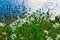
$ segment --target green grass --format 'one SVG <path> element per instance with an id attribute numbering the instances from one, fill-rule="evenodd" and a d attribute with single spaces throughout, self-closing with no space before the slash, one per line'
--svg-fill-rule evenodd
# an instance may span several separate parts
<path id="1" fill-rule="evenodd" d="M 22 26 L 21 25 L 19 26 L 19 24 L 21 22 L 22 19 L 19 21 L 17 22 L 14 21 L 15 22 L 9 23 L 10 21 L 9 20 L 7 24 L 5 24 L 4 26 L 0 26 L 0 40 L 47 40 L 47 39 L 49 40 L 48 38 L 50 38 L 51 37 L 52 39 L 55 40 L 55 38 L 57 38 L 57 35 L 59 35 L 60 36 L 59 34 L 60 34 L 60 18 L 58 16 L 55 18 L 55 20 L 51 21 L 49 18 L 50 17 L 49 12 L 46 13 L 46 16 L 44 17 L 44 16 L 42 18 L 40 18 L 44 13 L 41 13 L 39 12 L 40 15 L 39 17 L 36 17 L 36 15 L 35 14 L 31 15 L 32 16 L 26 17 L 27 19 L 26 20 L 30 22 L 26 22 L 24 24 L 22 24 Z M 53 27 L 53 26 L 55 23 L 58 23 L 59 24 L 59 26 L 56 25 L 57 27 L 55 28 L 55 27 Z M 32 17 L 35 19 L 32 21 L 29 19 Z M 10 24 L 14 23 L 14 25 L 12 27 L 10 27 Z M 44 30 L 48 31 L 49 33 L 47 34 L 47 32 L 44 32 Z M 0 19 L 0 23 L 2 23 L 2 20 Z M 46 18 L 45 20 L 44 18 Z M 22 21 L 23 23 L 24 21 Z M 46 37 L 47 36 L 47 38 Z M 23 18 L 24 19 L 24 18 Z M 13 35 L 13 36 L 12 36 Z M 51 40 L 51 39 L 50 39 Z M 59 40 L 59 39 L 58 39 Z"/>

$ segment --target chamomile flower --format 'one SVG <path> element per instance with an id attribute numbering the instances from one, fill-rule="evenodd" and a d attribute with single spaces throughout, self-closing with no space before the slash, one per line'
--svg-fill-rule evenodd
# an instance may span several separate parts
<path id="1" fill-rule="evenodd" d="M 16 34 L 12 34 L 11 36 L 12 40 L 15 40 L 16 36 Z"/>
<path id="2" fill-rule="evenodd" d="M 59 23 L 56 23 L 52 26 L 56 28 L 59 27 Z"/>
<path id="3" fill-rule="evenodd" d="M 25 17 L 30 17 L 33 13 L 28 11 L 25 15 L 27 16 Z"/>
<path id="4" fill-rule="evenodd" d="M 57 38 L 60 38 L 60 34 L 59 35 L 58 33 Z"/>
<path id="5" fill-rule="evenodd" d="M 4 27 L 6 25 L 4 23 L 0 23 L 0 27 Z"/>
<path id="6" fill-rule="evenodd" d="M 22 22 L 18 24 L 18 28 L 19 27 L 23 26 L 24 23 Z"/>
<path id="7" fill-rule="evenodd" d="M 16 27 L 14 23 L 12 23 L 8 26 L 12 29 L 13 33 L 16 29 Z"/>
<path id="8" fill-rule="evenodd" d="M 47 40 L 54 40 L 49 36 L 48 35 Z"/>
<path id="9" fill-rule="evenodd" d="M 60 34 L 56 35 L 57 37 L 54 39 L 59 40 L 60 36 Z"/>
<path id="10" fill-rule="evenodd" d="M 24 19 L 22 19 L 21 22 L 25 23 L 27 21 Z"/>
<path id="11" fill-rule="evenodd" d="M 32 20 L 30 21 L 34 21 L 34 18 L 33 17 L 29 18 Z"/>
<path id="12" fill-rule="evenodd" d="M 45 32 L 48 36 L 49 31 L 45 30 L 44 29 L 44 34 Z"/>

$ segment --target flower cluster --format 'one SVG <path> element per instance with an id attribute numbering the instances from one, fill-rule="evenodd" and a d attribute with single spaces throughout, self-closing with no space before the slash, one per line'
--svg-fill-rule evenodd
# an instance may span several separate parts
<path id="1" fill-rule="evenodd" d="M 6 25 L 4 23 L 0 23 L 0 27 L 4 27 Z"/>

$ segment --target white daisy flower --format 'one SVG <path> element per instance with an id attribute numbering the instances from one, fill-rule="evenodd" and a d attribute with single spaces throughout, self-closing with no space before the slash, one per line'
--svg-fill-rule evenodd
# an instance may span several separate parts
<path id="1" fill-rule="evenodd" d="M 54 40 L 49 36 L 45 37 L 48 39 L 46 40 Z"/>
<path id="2" fill-rule="evenodd" d="M 4 27 L 6 25 L 4 23 L 0 23 L 0 27 Z"/>
<path id="3" fill-rule="evenodd" d="M 16 29 L 16 27 L 14 23 L 12 23 L 8 26 L 12 29 L 13 33 Z"/>
<path id="4" fill-rule="evenodd" d="M 58 33 L 57 38 L 60 38 L 60 34 L 59 35 Z"/>
<path id="5" fill-rule="evenodd" d="M 16 34 L 12 34 L 11 36 L 12 40 L 15 40 L 16 36 Z"/>
<path id="6" fill-rule="evenodd" d="M 25 23 L 20 23 L 19 22 L 18 27 L 20 27 Z"/>
<path id="7" fill-rule="evenodd" d="M 31 17 L 31 20 L 34 21 L 34 19 L 35 18 Z"/>
<path id="8" fill-rule="evenodd" d="M 59 23 L 56 23 L 52 26 L 56 28 L 59 27 Z"/>
<path id="9" fill-rule="evenodd" d="M 45 30 L 44 29 L 44 34 L 45 32 L 48 36 L 49 31 Z"/>
<path id="10" fill-rule="evenodd" d="M 33 13 L 32 12 L 28 12 L 24 15 L 26 15 L 26 17 L 30 17 Z"/>
<path id="11" fill-rule="evenodd" d="M 58 40 L 59 40 L 60 36 L 60 35 L 59 33 L 55 39 Z"/>

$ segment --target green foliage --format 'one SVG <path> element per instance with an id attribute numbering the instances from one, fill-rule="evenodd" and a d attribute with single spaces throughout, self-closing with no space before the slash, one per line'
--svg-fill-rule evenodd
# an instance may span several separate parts
<path id="1" fill-rule="evenodd" d="M 49 19 L 51 15 L 49 15 L 49 12 L 46 13 L 41 13 L 40 11 L 37 10 L 37 12 L 35 13 L 33 12 L 33 14 L 29 18 L 33 17 L 34 18 L 34 21 L 29 20 L 30 22 L 25 22 L 22 26 L 19 24 L 20 22 L 16 22 L 15 25 L 13 25 L 14 22 L 11 20 L 12 17 L 11 16 L 8 16 L 8 18 L 6 18 L 7 19 L 7 23 L 4 25 L 4 27 L 2 27 L 2 26 L 0 27 L 0 40 L 47 40 L 47 38 L 50 36 L 51 37 L 53 38 L 53 40 L 55 40 L 55 38 L 57 37 L 56 35 L 58 34 L 60 34 L 60 18 L 57 16 L 57 17 L 55 17 L 55 20 L 52 21 L 52 20 Z M 22 16 L 21 16 L 22 19 L 27 18 L 25 16 L 23 16 L 26 13 L 26 11 L 24 11 L 25 9 L 23 9 Z M 56 23 L 59 23 L 59 26 L 57 28 L 53 27 L 54 24 Z M 47 32 L 45 33 L 44 30 L 46 30 L 50 33 L 47 34 Z M 36 16 L 37 13 L 39 13 L 39 17 L 37 17 L 38 15 Z M 13 25 L 12 27 L 10 27 L 10 24 L 12 24 Z M 2 22 L 2 19 L 0 18 L 0 22 Z M 16 20 L 13 20 L 15 21 L 18 20 L 18 18 Z M 49 36 L 46 38 L 46 36 Z M 13 23 L 11 23 L 12 21 Z M 13 33 L 14 35 L 12 35 Z M 43 17 L 41 18 L 41 17 Z M 44 15 L 45 15 L 45 16 Z M 21 21 L 21 20 L 20 20 Z M 19 25 L 20 25 L 20 26 Z M 57 25 L 56 25 L 57 26 Z M 15 35 L 16 35 L 16 36 Z"/>

